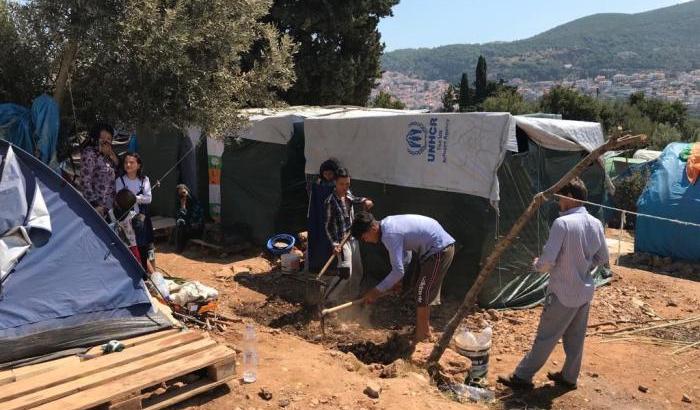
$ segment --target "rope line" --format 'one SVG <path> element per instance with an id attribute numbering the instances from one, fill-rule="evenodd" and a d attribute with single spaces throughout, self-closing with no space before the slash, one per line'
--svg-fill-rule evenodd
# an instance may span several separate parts
<path id="1" fill-rule="evenodd" d="M 632 214 L 638 216 L 654 219 L 666 221 L 683 225 L 689 226 L 700 227 L 700 224 L 692 222 L 684 221 L 676 219 L 661 217 L 653 215 L 635 212 L 628 210 L 613 207 L 595 203 L 566 196 L 555 194 L 552 196 L 569 199 L 577 202 L 600 207 L 628 214 Z"/>

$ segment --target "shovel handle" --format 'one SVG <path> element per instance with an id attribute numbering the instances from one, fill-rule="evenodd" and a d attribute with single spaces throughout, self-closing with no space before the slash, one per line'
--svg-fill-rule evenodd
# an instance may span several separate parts
<path id="1" fill-rule="evenodd" d="M 357 299 L 331 308 L 323 309 L 321 312 L 321 316 L 325 316 L 325 315 L 348 308 L 354 305 L 361 304 L 363 301 L 363 299 Z"/>
<path id="2" fill-rule="evenodd" d="M 336 256 L 334 252 L 333 252 L 320 272 L 317 276 L 316 279 L 320 279 L 326 272 L 335 258 Z M 344 237 L 341 242 L 340 245 L 341 247 L 347 242 L 351 235 L 351 232 L 348 232 Z"/>

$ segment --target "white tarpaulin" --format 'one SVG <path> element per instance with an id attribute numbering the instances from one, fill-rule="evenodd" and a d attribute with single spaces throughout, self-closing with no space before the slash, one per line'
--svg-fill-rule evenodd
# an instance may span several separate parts
<path id="1" fill-rule="evenodd" d="M 511 114 L 503 113 L 419 114 L 411 113 L 385 115 L 372 112 L 364 115 L 329 115 L 325 117 L 308 118 L 304 121 L 306 168 L 308 174 L 316 173 L 322 162 L 330 157 L 338 158 L 342 164 L 348 168 L 353 177 L 361 180 L 409 187 L 458 192 L 498 200 L 498 188 L 497 171 L 505 155 L 508 137 L 515 134 L 515 123 Z"/>
<path id="2" fill-rule="evenodd" d="M 249 124 L 238 134 L 241 138 L 263 142 L 279 144 L 287 144 L 293 135 L 293 124 L 308 118 L 331 116 L 338 118 L 360 117 L 369 115 L 373 116 L 414 114 L 420 111 L 410 111 L 386 109 L 378 109 L 346 106 L 328 107 L 296 106 L 278 109 L 251 109 L 243 110 L 242 114 L 247 117 Z"/>
<path id="3" fill-rule="evenodd" d="M 593 150 L 604 143 L 604 135 L 600 123 L 541 118 L 522 116 L 515 116 L 517 126 L 523 130 L 535 143 L 546 148 L 561 151 L 579 151 L 584 150 L 589 152 Z M 513 136 L 508 142 L 508 150 L 517 152 L 517 144 L 514 133 Z"/>

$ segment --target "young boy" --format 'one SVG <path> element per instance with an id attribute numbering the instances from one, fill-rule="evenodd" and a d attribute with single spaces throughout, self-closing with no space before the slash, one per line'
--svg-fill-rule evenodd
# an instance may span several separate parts
<path id="1" fill-rule="evenodd" d="M 133 209 L 136 202 L 136 197 L 130 190 L 125 188 L 117 192 L 113 205 L 113 208 L 108 211 L 108 221 L 110 226 L 118 235 L 123 242 L 128 246 L 132 253 L 140 264 L 141 256 L 137 244 L 134 226 L 135 221 L 134 218 L 137 214 Z"/>

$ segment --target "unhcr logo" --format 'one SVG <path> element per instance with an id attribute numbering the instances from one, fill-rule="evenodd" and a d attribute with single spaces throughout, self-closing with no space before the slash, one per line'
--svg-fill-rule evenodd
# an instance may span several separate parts
<path id="1" fill-rule="evenodd" d="M 420 155 L 425 151 L 427 143 L 427 131 L 424 125 L 420 122 L 414 121 L 409 124 L 408 128 L 408 132 L 406 136 L 407 150 L 412 155 Z"/>

